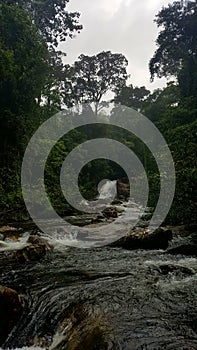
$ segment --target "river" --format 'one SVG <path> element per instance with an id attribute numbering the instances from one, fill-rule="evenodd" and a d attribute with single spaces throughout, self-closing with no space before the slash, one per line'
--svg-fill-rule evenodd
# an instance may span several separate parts
<path id="1" fill-rule="evenodd" d="M 53 241 L 54 249 L 47 254 L 42 260 L 24 264 L 13 262 L 9 248 L 0 258 L 1 284 L 12 288 L 22 295 L 24 309 L 22 316 L 4 344 L 2 349 L 94 350 L 197 350 L 197 259 L 193 257 L 185 257 L 181 255 L 172 256 L 161 250 L 135 250 L 131 251 L 118 248 L 106 247 L 94 247 L 83 249 L 79 247 L 68 247 L 65 241 L 56 237 Z M 20 244 L 26 244 L 24 236 Z"/>

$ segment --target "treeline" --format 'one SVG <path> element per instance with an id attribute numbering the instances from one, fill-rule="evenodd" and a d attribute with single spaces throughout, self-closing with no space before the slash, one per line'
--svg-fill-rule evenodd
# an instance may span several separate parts
<path id="1" fill-rule="evenodd" d="M 108 104 L 104 99 L 106 92 L 111 91 L 115 96 L 113 102 L 133 108 L 147 116 L 159 129 L 166 139 L 172 152 L 176 168 L 177 182 L 175 199 L 167 220 L 172 223 L 195 221 L 197 212 L 197 168 L 196 164 L 197 154 L 197 33 L 197 6 L 196 1 L 181 2 L 177 1 L 162 9 L 155 18 L 160 31 L 157 40 L 157 49 L 150 63 L 151 80 L 156 76 L 169 78 L 169 82 L 165 88 L 156 90 L 152 93 L 144 87 L 135 87 L 127 84 L 127 59 L 121 54 L 116 54 L 106 51 L 93 56 L 81 55 L 72 66 L 63 63 L 64 53 L 57 50 L 58 42 L 65 40 L 83 29 L 79 21 L 79 13 L 70 13 L 66 11 L 67 0 L 32 0 L 26 1 L 0 0 L 0 170 L 0 205 L 2 209 L 16 208 L 23 205 L 20 183 L 20 169 L 25 149 L 31 136 L 43 122 L 65 106 L 70 107 L 77 104 L 84 103 L 90 106 L 93 117 L 105 118 L 105 108 Z M 155 206 L 159 193 L 159 175 L 152 156 L 144 144 L 131 134 L 110 126 L 103 125 L 89 128 L 82 127 L 71 132 L 57 143 L 50 155 L 46 168 L 46 186 L 50 199 L 58 212 L 63 215 L 70 210 L 62 195 L 58 180 L 62 163 L 66 156 L 75 146 L 88 139 L 99 137 L 110 137 L 124 143 L 138 155 L 147 172 L 151 190 L 149 205 Z M 86 165 L 80 174 L 79 183 L 82 194 L 87 198 L 92 198 L 96 195 L 98 182 L 105 177 L 113 179 L 125 177 L 124 171 L 114 163 L 104 160 L 96 160 Z M 115 114 L 115 106 L 111 115 Z"/>

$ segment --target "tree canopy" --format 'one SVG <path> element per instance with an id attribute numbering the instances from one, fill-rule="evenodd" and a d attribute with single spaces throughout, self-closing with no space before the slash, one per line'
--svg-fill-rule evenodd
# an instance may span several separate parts
<path id="1" fill-rule="evenodd" d="M 148 97 L 150 93 L 151 92 L 144 87 L 145 86 L 139 87 L 133 87 L 132 83 L 131 85 L 127 86 L 123 86 L 123 87 L 118 93 L 115 97 L 114 101 L 115 103 L 119 103 L 126 106 L 131 107 L 137 110 L 141 110 L 144 102 L 145 102 Z"/>
<path id="2" fill-rule="evenodd" d="M 82 25 L 78 23 L 80 14 L 77 12 L 69 12 L 65 9 L 69 1 L 70 0 L 0 0 L 0 4 L 16 5 L 22 7 L 29 15 L 33 22 L 35 26 L 39 31 L 42 35 L 44 40 L 49 44 L 56 46 L 58 45 L 58 41 L 66 41 L 67 36 L 71 37 L 82 29 Z"/>
<path id="3" fill-rule="evenodd" d="M 70 103 L 95 103 L 95 112 L 97 113 L 99 104 L 103 96 L 109 91 L 117 93 L 125 86 L 128 76 L 126 70 L 128 63 L 127 59 L 122 54 L 106 51 L 93 56 L 80 55 L 78 59 L 70 69 L 70 81 L 68 80 L 65 85 L 66 95 L 71 97 Z"/>
<path id="4" fill-rule="evenodd" d="M 197 33 L 196 29 L 197 17 L 197 2 L 192 0 L 191 0 L 186 3 L 183 1 L 176 1 L 163 8 L 158 14 L 155 21 L 160 29 L 160 31 L 156 42 L 158 47 L 153 57 L 150 61 L 150 67 L 151 77 L 153 80 L 156 74 L 159 77 L 176 77 L 178 81 L 182 95 L 186 97 L 191 96 L 197 96 Z"/>

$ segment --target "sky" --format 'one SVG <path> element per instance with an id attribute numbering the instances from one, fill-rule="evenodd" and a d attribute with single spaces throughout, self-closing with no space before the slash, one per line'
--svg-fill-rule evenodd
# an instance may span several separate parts
<path id="1" fill-rule="evenodd" d="M 83 26 L 81 33 L 76 35 L 75 39 L 69 39 L 65 42 L 60 44 L 60 49 L 67 53 L 67 57 L 65 58 L 65 62 L 71 64 L 76 60 L 81 53 L 89 55 L 93 55 L 102 51 L 106 51 L 110 50 L 114 53 L 123 53 L 129 62 L 128 69 L 129 78 L 128 83 L 132 83 L 135 86 L 145 86 L 152 91 L 159 87 L 163 87 L 166 83 L 166 79 L 156 79 L 153 84 L 150 81 L 150 76 L 148 64 L 156 49 L 155 41 L 158 34 L 158 29 L 154 20 L 155 16 L 163 6 L 173 2 L 173 0 L 70 0 L 66 10 L 73 12 L 77 11 L 81 13 L 80 22 Z"/>

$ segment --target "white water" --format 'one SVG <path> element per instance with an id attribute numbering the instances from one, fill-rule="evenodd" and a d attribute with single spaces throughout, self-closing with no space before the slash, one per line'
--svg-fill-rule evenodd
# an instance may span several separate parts
<path id="1" fill-rule="evenodd" d="M 0 251 L 11 250 L 16 250 L 24 248 L 29 245 L 28 244 L 27 241 L 29 237 L 29 235 L 30 234 L 26 233 L 24 235 L 20 237 L 17 241 L 13 241 L 12 239 L 8 239 L 8 238 L 4 241 L 0 241 Z"/>
<path id="2" fill-rule="evenodd" d="M 119 216 L 112 221 L 107 221 L 100 224 L 90 225 L 90 227 L 86 226 L 82 227 L 73 225 L 73 229 L 71 231 L 67 230 L 67 227 L 63 226 L 54 220 L 49 220 L 46 224 L 48 228 L 49 226 L 51 231 L 48 235 L 43 233 L 43 238 L 47 239 L 53 247 L 59 250 L 65 250 L 66 247 L 73 246 L 71 247 L 89 248 L 99 246 L 103 246 L 118 239 L 127 233 L 138 221 L 143 213 L 143 208 L 131 201 L 113 207 L 115 207 Z M 102 200 L 108 199 L 110 203 L 116 195 L 117 191 L 117 181 L 110 181 L 108 180 L 101 184 L 99 191 L 100 194 L 98 199 Z M 30 233 L 26 233 L 16 242 L 9 240 L 5 242 L 0 242 L 0 250 L 14 250 L 23 248 L 28 245 L 27 241 Z M 106 205 L 107 207 L 112 205 Z"/>
<path id="3" fill-rule="evenodd" d="M 115 198 L 115 197 L 117 193 L 117 182 L 116 180 L 112 181 L 107 180 L 101 187 L 99 191 L 100 192 L 99 199 Z"/>

